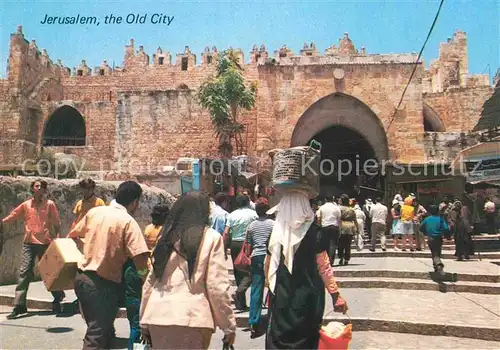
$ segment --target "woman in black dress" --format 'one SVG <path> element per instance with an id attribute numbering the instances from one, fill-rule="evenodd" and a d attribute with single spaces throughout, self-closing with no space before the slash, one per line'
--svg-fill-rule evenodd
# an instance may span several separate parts
<path id="1" fill-rule="evenodd" d="M 340 296 L 327 253 L 330 241 L 330 237 L 322 235 L 320 227 L 314 223 L 314 216 L 306 195 L 299 192 L 295 192 L 284 195 L 277 207 L 277 215 L 274 228 L 270 239 L 267 259 L 269 268 L 267 277 L 271 294 L 269 327 L 266 336 L 266 349 L 312 349 L 317 348 L 323 317 L 325 305 L 325 287 L 331 295 L 335 311 L 345 313 L 347 309 L 347 304 Z"/>
<path id="2" fill-rule="evenodd" d="M 450 214 L 454 223 L 454 228 L 453 232 L 454 236 L 456 250 L 455 255 L 459 261 L 463 261 L 465 257 L 468 261 L 469 257 L 474 254 L 473 243 L 471 232 L 472 231 L 469 218 L 469 212 L 467 207 L 463 206 L 461 202 L 457 200 L 454 204 L 452 210 L 452 214 Z"/>

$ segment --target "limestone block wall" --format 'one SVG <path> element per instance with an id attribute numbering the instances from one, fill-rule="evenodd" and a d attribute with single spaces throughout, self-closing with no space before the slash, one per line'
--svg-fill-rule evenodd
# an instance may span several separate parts
<path id="1" fill-rule="evenodd" d="M 22 245 L 24 234 L 24 222 L 5 225 L 0 260 L 0 284 L 16 283 L 21 256 Z M 76 203 L 81 197 L 78 190 L 78 180 L 56 180 L 47 177 L 49 198 L 55 202 L 61 218 L 62 226 L 62 234 L 66 235 L 74 218 L 72 211 Z M 0 177 L 0 217 L 4 217 L 18 205 L 30 197 L 30 184 L 36 178 L 24 177 Z M 171 194 L 162 189 L 143 185 L 143 195 L 141 199 L 139 209 L 134 216 L 143 230 L 150 221 L 150 214 L 154 206 L 163 203 L 171 206 L 175 200 Z M 108 203 L 113 199 L 117 188 L 121 182 L 97 182 L 96 193 Z"/>
<path id="2" fill-rule="evenodd" d="M 490 85 L 473 87 L 450 89 L 444 92 L 426 93 L 423 96 L 423 101 L 427 104 L 434 110 L 445 125 L 447 132 L 464 132 L 471 131 L 477 123 L 481 114 L 484 102 L 490 97 L 493 92 L 493 88 Z"/>
<path id="3" fill-rule="evenodd" d="M 442 163 L 450 163 L 455 159 L 460 151 L 468 147 L 470 147 L 478 143 L 478 137 L 470 134 L 455 132 L 425 132 L 423 141 L 425 153 L 425 162 Z"/>

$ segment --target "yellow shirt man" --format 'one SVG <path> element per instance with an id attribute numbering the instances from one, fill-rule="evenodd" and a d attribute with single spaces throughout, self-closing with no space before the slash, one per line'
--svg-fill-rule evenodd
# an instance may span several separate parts
<path id="1" fill-rule="evenodd" d="M 83 199 L 77 202 L 73 211 L 74 215 L 75 213 L 76 218 L 72 225 L 73 229 L 79 221 L 86 215 L 89 210 L 95 207 L 100 206 L 104 206 L 106 205 L 103 199 L 100 198 L 94 195 L 86 199 Z"/>

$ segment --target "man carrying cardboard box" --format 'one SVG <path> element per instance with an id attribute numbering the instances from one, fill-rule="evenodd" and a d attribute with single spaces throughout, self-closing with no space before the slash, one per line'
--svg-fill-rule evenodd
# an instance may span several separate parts
<path id="1" fill-rule="evenodd" d="M 74 284 L 75 292 L 80 302 L 82 314 L 88 326 L 84 341 L 83 349 L 108 349 L 112 338 L 114 320 L 116 319 L 118 301 L 122 279 L 123 266 L 128 258 L 132 259 L 140 277 L 144 280 L 148 272 L 148 263 L 149 250 L 139 225 L 132 216 L 137 209 L 142 190 L 139 184 L 133 181 L 125 181 L 118 187 L 115 200 L 108 206 L 101 206 L 90 209 L 85 217 L 68 234 L 69 238 L 85 237 L 83 260 L 78 263 L 78 270 Z"/>
<path id="2" fill-rule="evenodd" d="M 54 238 L 59 237 L 60 231 L 60 221 L 58 211 L 53 201 L 46 199 L 47 182 L 43 180 L 36 180 L 31 183 L 31 189 L 34 197 L 26 201 L 21 204 L 10 213 L 7 217 L 2 220 L 2 224 L 13 222 L 19 220 L 24 220 L 25 224 L 25 233 L 21 258 L 20 275 L 15 293 L 14 308 L 11 314 L 6 317 L 12 320 L 20 315 L 27 313 L 26 301 L 28 288 L 31 281 L 34 277 L 34 266 L 36 257 L 41 258 Z M 53 291 L 53 312 L 60 312 L 61 308 L 60 302 L 64 299 L 65 295 L 64 291 Z"/>

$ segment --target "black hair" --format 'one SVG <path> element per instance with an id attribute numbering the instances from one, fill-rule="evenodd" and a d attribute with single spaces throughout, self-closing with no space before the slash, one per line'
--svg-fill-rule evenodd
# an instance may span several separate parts
<path id="1" fill-rule="evenodd" d="M 214 196 L 214 200 L 216 204 L 220 206 L 226 202 L 228 201 L 227 195 L 223 192 L 219 192 Z"/>
<path id="2" fill-rule="evenodd" d="M 156 247 L 153 253 L 153 270 L 157 279 L 161 279 L 167 264 L 173 251 L 180 255 L 187 260 L 188 266 L 189 278 L 191 279 L 196 264 L 197 254 L 205 232 L 205 228 L 209 223 L 209 215 L 210 211 L 208 194 L 201 192 L 190 191 L 182 195 L 174 204 L 168 215 L 159 237 Z M 178 241 L 181 244 L 177 245 Z"/>
<path id="3" fill-rule="evenodd" d="M 152 212 L 151 215 L 152 220 L 152 224 L 156 226 L 159 226 L 164 224 L 169 213 L 169 208 L 167 205 L 163 204 L 162 205 L 158 205 L 154 207 Z"/>
<path id="4" fill-rule="evenodd" d="M 265 203 L 256 203 L 255 209 L 258 216 L 261 217 L 266 217 L 266 213 L 270 208 L 269 204 Z"/>
<path id="5" fill-rule="evenodd" d="M 376 203 L 382 203 L 382 198 L 380 197 L 376 197 L 375 202 Z"/>
<path id="6" fill-rule="evenodd" d="M 84 179 L 79 182 L 79 186 L 83 189 L 87 189 L 94 188 L 96 184 L 94 180 L 90 178 L 85 178 L 87 179 Z"/>
<path id="7" fill-rule="evenodd" d="M 117 190 L 115 198 L 116 202 L 124 206 L 127 206 L 133 202 L 141 197 L 142 193 L 142 188 L 137 182 L 133 181 L 125 181 L 120 184 Z"/>
<path id="8" fill-rule="evenodd" d="M 437 205 L 433 204 L 429 206 L 429 213 L 434 216 L 440 215 L 439 214 L 439 207 Z"/>
<path id="9" fill-rule="evenodd" d="M 47 189 L 48 183 L 44 180 L 39 179 L 37 180 L 32 181 L 31 186 L 31 190 L 33 190 L 35 185 L 37 182 L 40 183 L 40 187 L 43 189 Z"/>
<path id="10" fill-rule="evenodd" d="M 341 201 L 341 205 L 345 206 L 349 206 L 350 199 L 349 198 L 347 195 L 342 195 L 340 199 Z"/>
<path id="11" fill-rule="evenodd" d="M 236 197 L 236 206 L 238 209 L 246 207 L 248 207 L 250 203 L 249 198 L 249 197 L 245 195 L 241 195 Z"/>

